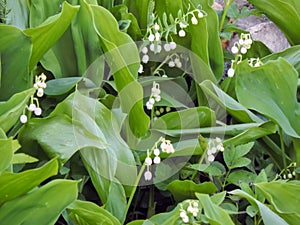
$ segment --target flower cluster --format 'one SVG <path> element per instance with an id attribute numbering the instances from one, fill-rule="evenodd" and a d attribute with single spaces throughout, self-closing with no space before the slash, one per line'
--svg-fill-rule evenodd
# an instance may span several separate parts
<path id="1" fill-rule="evenodd" d="M 176 152 L 175 151 L 172 144 L 170 140 L 166 140 L 165 138 L 160 138 L 155 144 L 153 149 L 151 151 L 147 150 L 147 156 L 145 159 L 145 164 L 147 169 L 144 175 L 145 180 L 148 181 L 152 179 L 152 174 L 150 170 L 150 166 L 154 163 L 155 164 L 159 164 L 161 161 L 160 154 L 161 152 L 165 152 L 169 154 L 172 153 Z M 151 156 L 153 152 L 154 156 L 153 160 L 151 157 Z M 159 150 L 158 145 L 160 142 L 160 148 Z"/>
<path id="2" fill-rule="evenodd" d="M 219 151 L 222 152 L 224 151 L 224 147 L 223 146 L 222 141 L 221 139 L 217 137 L 218 138 L 212 139 L 211 138 L 208 142 L 207 151 L 207 159 L 209 162 L 213 162 L 215 158 L 215 153 L 216 155 Z"/>
<path id="3" fill-rule="evenodd" d="M 177 21 L 179 21 L 179 25 L 180 29 L 178 33 L 179 37 L 184 37 L 186 36 L 186 32 L 185 29 L 189 26 L 188 19 L 190 15 L 191 17 L 191 22 L 193 25 L 197 25 L 198 23 L 198 19 L 202 19 L 205 15 L 206 17 L 206 12 L 203 11 L 199 9 L 195 9 L 191 11 L 188 11 L 184 16 L 183 14 L 182 18 L 177 18 Z"/>
<path id="4" fill-rule="evenodd" d="M 32 95 L 30 100 L 30 104 L 24 109 L 23 113 L 20 117 L 20 122 L 24 124 L 25 123 L 28 121 L 28 118 L 25 112 L 26 108 L 29 112 L 33 112 L 36 116 L 40 116 L 42 113 L 42 109 L 40 108 L 38 98 L 34 97 L 34 95 Z M 44 93 L 44 90 L 47 86 L 45 82 L 47 78 L 45 74 L 43 73 L 40 75 L 35 77 L 35 82 L 33 86 L 36 90 L 36 96 L 39 97 L 43 97 Z"/>
<path id="5" fill-rule="evenodd" d="M 182 61 L 181 63 L 180 58 L 176 53 L 175 58 L 173 57 L 172 56 L 169 62 L 168 61 L 168 66 L 171 67 L 171 68 L 177 66 L 175 67 L 181 68 L 182 66 Z"/>
<path id="6" fill-rule="evenodd" d="M 188 206 L 185 210 L 183 204 L 180 204 L 180 213 L 179 215 L 183 223 L 189 223 L 191 217 L 197 217 L 199 212 L 199 205 L 198 201 L 194 200 L 187 200 L 188 204 Z"/>
<path id="7" fill-rule="evenodd" d="M 162 50 L 162 37 L 166 31 L 165 30 L 163 27 L 156 22 L 156 23 L 148 28 L 147 35 L 148 35 L 147 39 L 146 39 L 149 45 L 149 50 L 155 53 L 160 53 Z M 168 52 L 175 49 L 176 47 L 176 43 L 173 41 L 169 42 L 167 41 L 163 46 L 165 51 Z M 149 57 L 147 53 L 148 53 L 148 47 L 146 46 L 145 45 L 142 49 L 142 53 L 144 54 L 142 60 L 142 62 L 146 63 L 149 61 Z M 148 60 L 144 60 L 147 59 L 148 59 Z"/>
<path id="8" fill-rule="evenodd" d="M 149 62 L 150 59 L 149 54 L 149 50 L 155 54 L 160 53 L 163 49 L 167 52 L 171 51 L 176 49 L 177 45 L 173 40 L 172 35 L 177 35 L 180 37 L 186 37 L 186 29 L 189 25 L 189 17 L 192 24 L 194 25 L 198 24 L 198 20 L 202 18 L 207 15 L 204 11 L 200 9 L 196 9 L 192 10 L 188 9 L 188 12 L 184 15 L 181 10 L 178 12 L 178 16 L 174 19 L 171 14 L 170 17 L 169 22 L 165 13 L 163 16 L 163 22 L 153 14 L 151 16 L 149 20 L 150 21 L 148 25 L 146 34 L 144 38 L 144 44 L 142 45 L 140 50 L 142 53 L 141 61 L 145 64 Z M 180 68 L 181 63 L 173 63 L 175 62 L 169 64 L 176 66 Z M 179 25 L 179 31 L 177 30 Z M 142 73 L 142 70 L 138 71 Z M 161 41 L 164 39 L 164 42 Z"/>
<path id="9" fill-rule="evenodd" d="M 159 83 L 156 83 L 154 80 L 153 85 L 153 87 L 151 89 L 151 94 L 149 99 L 146 104 L 146 106 L 148 110 L 152 110 L 153 106 L 156 103 L 154 102 L 159 102 L 161 99 L 160 93 L 161 93 L 159 85 Z"/>
<path id="10" fill-rule="evenodd" d="M 233 77 L 235 72 L 235 68 L 237 64 L 239 64 L 242 60 L 242 55 L 248 53 L 246 52 L 250 49 L 253 42 L 250 34 L 246 34 L 242 33 L 239 40 L 238 41 L 234 43 L 233 48 L 232 46 L 231 51 L 234 55 L 235 53 L 235 59 L 231 61 L 231 67 L 228 71 L 227 73 L 228 77 Z"/>
<path id="11" fill-rule="evenodd" d="M 278 178 L 287 179 L 293 179 L 296 175 L 295 169 L 297 165 L 296 162 L 293 162 L 282 171 L 281 172 L 279 175 L 277 175 Z"/>

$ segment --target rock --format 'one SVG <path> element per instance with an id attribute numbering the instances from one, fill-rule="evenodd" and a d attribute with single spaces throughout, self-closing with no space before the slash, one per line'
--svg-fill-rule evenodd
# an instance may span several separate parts
<path id="1" fill-rule="evenodd" d="M 270 50 L 274 52 L 278 52 L 290 47 L 290 45 L 283 33 L 279 30 L 275 24 L 270 21 L 260 23 L 251 27 L 247 28 L 247 30 L 251 35 L 254 40 L 258 40 L 264 43 Z"/>
<path id="2" fill-rule="evenodd" d="M 276 52 L 281 51 L 291 46 L 290 45 L 287 40 L 283 33 L 278 29 L 276 25 L 265 16 L 261 18 L 256 16 L 251 15 L 250 17 L 240 19 L 236 22 L 236 26 L 241 29 L 249 32 L 254 40 L 258 40 L 264 43 L 271 51 Z M 238 5 L 240 9 L 244 6 L 249 6 L 249 3 L 245 0 L 237 0 L 235 1 Z M 219 4 L 224 6 L 224 0 L 215 0 L 215 4 Z M 230 42 L 228 47 L 231 48 L 232 44 L 238 39 L 235 36 Z"/>

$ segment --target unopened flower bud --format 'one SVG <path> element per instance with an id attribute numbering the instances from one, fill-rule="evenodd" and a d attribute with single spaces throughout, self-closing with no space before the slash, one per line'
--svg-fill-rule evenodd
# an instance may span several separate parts
<path id="1" fill-rule="evenodd" d="M 20 116 L 20 122 L 24 124 L 25 123 L 26 123 L 28 119 L 27 116 L 23 114 L 23 115 Z"/>

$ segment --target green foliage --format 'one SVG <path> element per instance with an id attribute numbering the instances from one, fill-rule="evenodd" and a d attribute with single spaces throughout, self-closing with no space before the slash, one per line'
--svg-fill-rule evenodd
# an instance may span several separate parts
<path id="1" fill-rule="evenodd" d="M 195 194 L 196 192 L 199 193 L 211 194 L 217 191 L 217 189 L 213 183 L 209 182 L 205 182 L 200 184 L 196 184 L 193 182 L 188 180 L 184 181 L 174 180 L 176 181 L 174 181 L 167 185 L 167 189 L 171 192 L 177 202 L 182 201 L 186 199 L 191 199 L 196 197 Z"/>
<path id="2" fill-rule="evenodd" d="M 253 68 L 244 62 L 239 68 L 239 75 L 237 78 L 236 91 L 239 101 L 245 106 L 255 110 L 270 118 L 271 119 L 281 126 L 284 131 L 291 136 L 299 138 L 299 125 L 297 124 L 299 115 L 295 112 L 299 112 L 299 106 L 296 97 L 298 74 L 292 65 L 280 57 L 277 61 L 270 61 L 264 65 L 258 68 Z M 264 95 L 264 99 L 260 97 Z M 245 89 L 246 85 L 248 89 Z"/>
<path id="3" fill-rule="evenodd" d="M 212 0 L 181 0 L 177 1 L 155 0 L 108 1 L 84 0 L 29 0 L 0 1 L 0 218 L 1 224 L 113 224 L 147 225 L 192 224 L 300 224 L 300 216 L 298 206 L 300 149 L 299 110 L 298 94 L 300 65 L 299 50 L 300 37 L 297 30 L 300 19 L 298 1 L 271 0 L 249 0 L 261 13 L 265 13 L 284 33 L 293 46 L 281 52 L 273 53 L 261 42 L 246 38 L 251 44 L 237 43 L 238 53 L 234 56 L 222 48 L 221 38 L 231 39 L 233 32 L 244 33 L 235 24 L 238 19 L 252 15 L 258 15 L 258 11 L 238 7 L 233 0 L 224 1 L 224 11 L 214 11 Z M 224 74 L 224 66 L 234 58 L 231 68 L 234 73 Z M 239 56 L 245 46 L 247 53 Z"/>

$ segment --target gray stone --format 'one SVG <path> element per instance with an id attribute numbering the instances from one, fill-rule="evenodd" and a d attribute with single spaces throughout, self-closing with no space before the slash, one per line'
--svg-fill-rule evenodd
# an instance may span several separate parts
<path id="1" fill-rule="evenodd" d="M 283 33 L 279 30 L 275 24 L 270 21 L 260 23 L 253 26 L 249 27 L 246 29 L 251 35 L 254 40 L 258 40 L 264 43 L 270 50 L 274 52 L 278 52 L 290 47 L 290 45 Z"/>
<path id="2" fill-rule="evenodd" d="M 290 45 L 287 40 L 283 33 L 278 29 L 276 25 L 265 16 L 261 18 L 256 16 L 248 16 L 250 17 L 239 19 L 236 23 L 237 27 L 249 32 L 254 40 L 258 40 L 264 43 L 271 51 L 276 52 L 281 51 L 291 46 Z M 238 4 L 239 8 L 249 5 L 248 1 L 244 0 L 236 0 L 235 2 Z M 224 0 L 215 0 L 215 2 L 223 6 L 224 6 Z M 230 42 L 228 47 L 231 48 L 232 44 L 236 41 L 236 36 Z"/>

